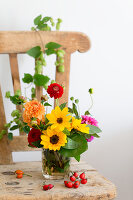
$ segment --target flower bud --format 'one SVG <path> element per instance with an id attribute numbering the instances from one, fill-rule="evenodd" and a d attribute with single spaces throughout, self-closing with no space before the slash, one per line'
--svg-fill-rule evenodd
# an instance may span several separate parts
<path id="1" fill-rule="evenodd" d="M 71 97 L 70 100 L 73 101 L 74 99 L 74 97 Z"/>
<path id="2" fill-rule="evenodd" d="M 78 104 L 79 102 L 78 98 L 77 100 L 76 98 L 75 103 Z"/>
<path id="3" fill-rule="evenodd" d="M 62 73 L 66 70 L 64 70 L 64 65 L 60 65 L 57 67 L 57 71 Z"/>
<path id="4" fill-rule="evenodd" d="M 93 88 L 90 88 L 89 91 L 90 94 L 93 94 L 94 93 Z"/>
<path id="5" fill-rule="evenodd" d="M 10 91 L 7 91 L 5 95 L 6 98 L 10 98 Z"/>
<path id="6" fill-rule="evenodd" d="M 63 22 L 61 21 L 63 20 L 59 18 L 57 19 L 59 23 Z"/>
<path id="7" fill-rule="evenodd" d="M 62 58 L 61 57 L 59 61 L 62 65 L 64 63 L 64 59 Z"/>
<path id="8" fill-rule="evenodd" d="M 38 124 L 37 121 L 33 120 L 31 122 L 31 126 L 36 126 Z"/>
<path id="9" fill-rule="evenodd" d="M 51 80 L 51 84 L 56 83 L 56 81 L 55 80 Z"/>
<path id="10" fill-rule="evenodd" d="M 41 98 L 42 101 L 48 101 L 48 96 L 46 95 L 42 95 Z"/>

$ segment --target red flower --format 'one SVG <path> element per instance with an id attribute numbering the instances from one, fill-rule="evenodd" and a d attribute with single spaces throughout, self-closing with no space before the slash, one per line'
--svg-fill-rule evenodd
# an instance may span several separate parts
<path id="1" fill-rule="evenodd" d="M 54 97 L 54 99 L 56 99 L 62 97 L 63 93 L 63 87 L 56 83 L 52 83 L 54 84 L 50 84 L 48 87 L 47 91 L 51 98 Z"/>
<path id="2" fill-rule="evenodd" d="M 41 138 L 40 137 L 42 133 L 41 133 L 39 129 L 32 128 L 29 133 L 28 135 L 28 139 L 29 145 L 34 146 L 32 147 L 37 147 L 33 145 L 32 142 L 41 141 Z"/>

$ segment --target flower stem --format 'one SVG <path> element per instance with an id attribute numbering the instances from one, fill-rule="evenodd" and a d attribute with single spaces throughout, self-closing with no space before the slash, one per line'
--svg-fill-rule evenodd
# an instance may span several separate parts
<path id="1" fill-rule="evenodd" d="M 54 150 L 54 154 L 58 161 L 60 166 L 60 168 L 62 168 L 62 164 L 59 157 L 58 153 L 55 151 Z"/>
<path id="2" fill-rule="evenodd" d="M 90 95 L 91 101 L 91 105 L 88 110 L 90 111 L 93 106 L 93 99 L 91 93 Z"/>

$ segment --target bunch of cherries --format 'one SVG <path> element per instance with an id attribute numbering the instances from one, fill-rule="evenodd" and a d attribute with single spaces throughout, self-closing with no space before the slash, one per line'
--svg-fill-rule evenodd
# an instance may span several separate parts
<path id="1" fill-rule="evenodd" d="M 87 183 L 87 179 L 85 177 L 85 173 L 84 172 L 80 174 L 80 177 L 77 172 L 74 172 L 72 176 L 70 176 L 70 180 L 72 181 L 64 181 L 65 186 L 69 188 L 74 188 L 72 187 L 77 188 L 78 188 L 81 182 L 81 184 L 86 184 Z"/>

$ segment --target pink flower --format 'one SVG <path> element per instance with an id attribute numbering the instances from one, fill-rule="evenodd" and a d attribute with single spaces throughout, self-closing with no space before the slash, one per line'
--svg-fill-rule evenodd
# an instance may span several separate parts
<path id="1" fill-rule="evenodd" d="M 91 138 L 87 139 L 86 138 L 87 142 L 91 142 L 94 138 L 94 136 L 91 136 Z"/>
<path id="2" fill-rule="evenodd" d="M 89 124 L 94 126 L 98 126 L 98 123 L 96 119 L 95 121 L 95 119 L 91 117 L 86 115 L 82 115 L 82 122 L 80 123 L 85 124 Z"/>

